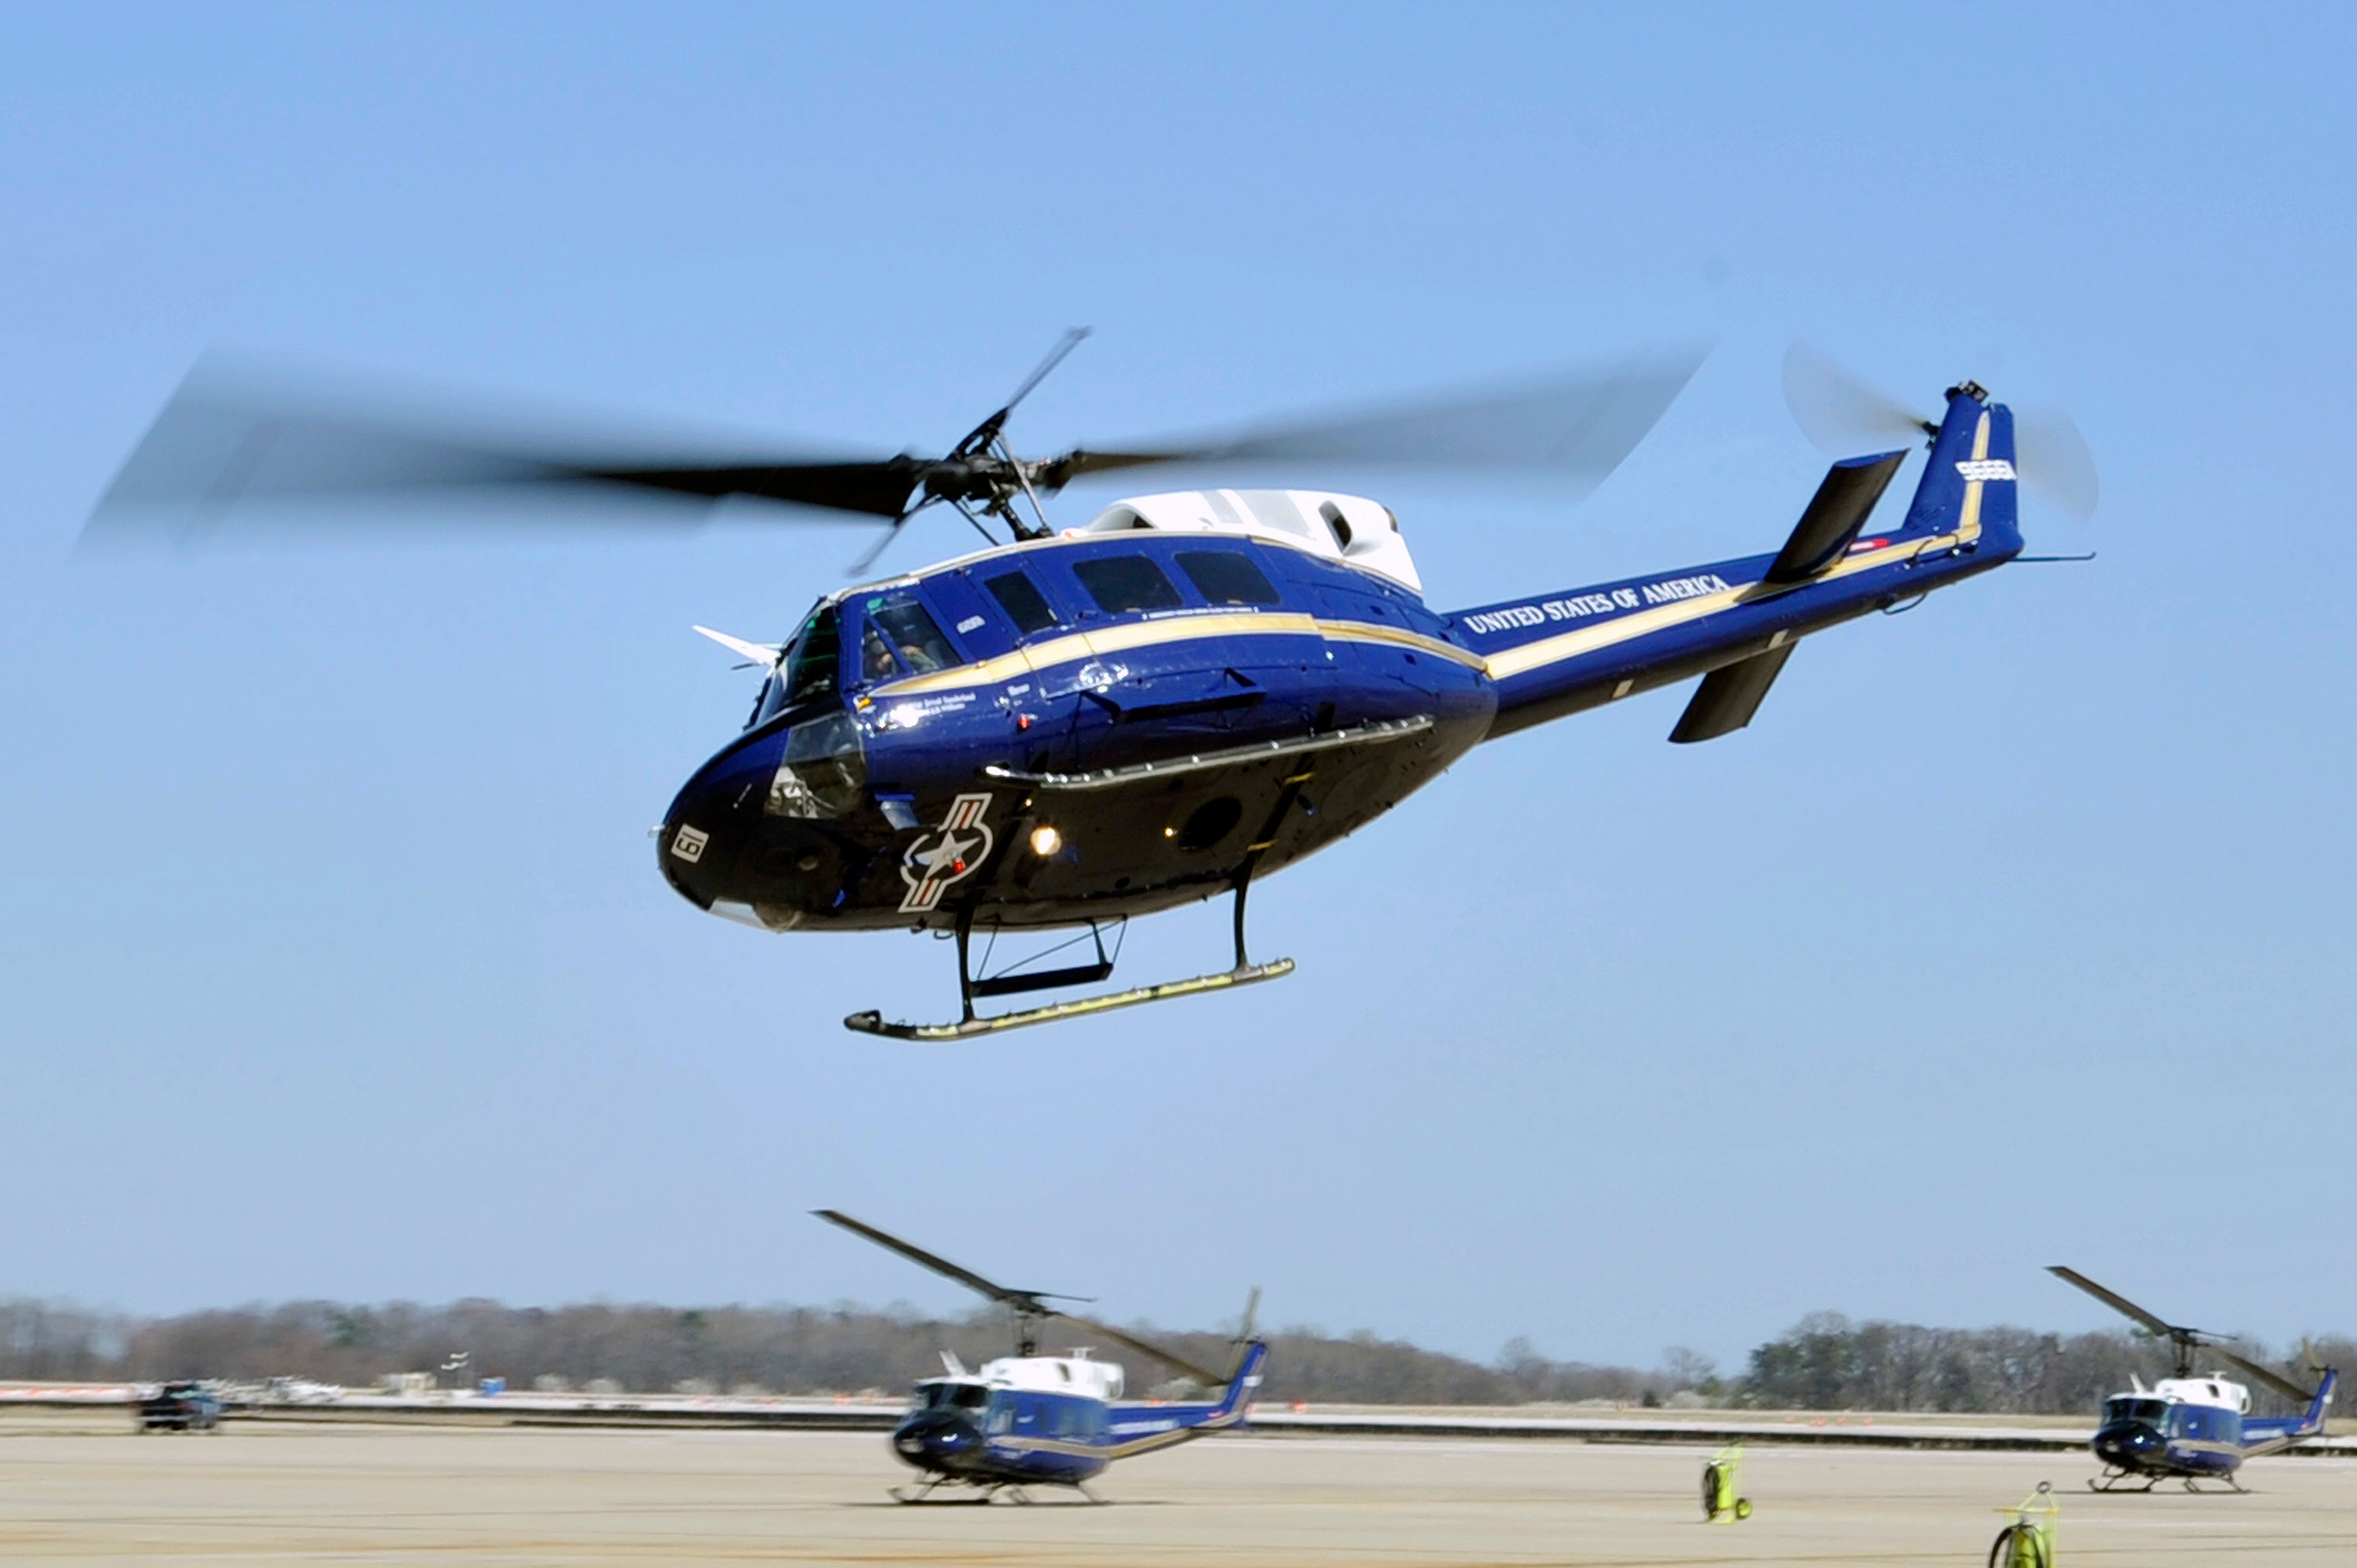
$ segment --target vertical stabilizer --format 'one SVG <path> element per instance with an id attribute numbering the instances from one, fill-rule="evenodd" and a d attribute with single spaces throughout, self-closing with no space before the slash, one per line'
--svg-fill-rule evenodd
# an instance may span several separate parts
<path id="1" fill-rule="evenodd" d="M 2013 418 L 2007 406 L 1991 402 L 1986 390 L 1967 381 L 1947 391 L 1947 412 L 1933 440 L 1932 455 L 1906 519 L 1905 532 L 1910 534 L 1956 534 L 1960 544 L 1971 546 L 1985 539 L 2002 548 L 2019 544 L 2018 488 Z"/>
<path id="2" fill-rule="evenodd" d="M 1241 1418 L 1262 1382 L 1262 1368 L 1268 1353 L 1265 1342 L 1254 1340 L 1248 1344 L 1218 1405 L 1214 1408 L 1206 1424 L 1223 1424 Z"/>

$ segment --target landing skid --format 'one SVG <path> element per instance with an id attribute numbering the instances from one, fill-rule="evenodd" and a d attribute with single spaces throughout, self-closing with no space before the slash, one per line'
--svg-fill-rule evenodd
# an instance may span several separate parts
<path id="1" fill-rule="evenodd" d="M 883 1021 L 878 1012 L 871 1010 L 851 1015 L 844 1020 L 846 1029 L 899 1039 L 934 1041 L 961 1039 L 1280 978 L 1296 970 L 1294 960 L 1281 959 L 1269 963 L 1241 966 L 1236 969 L 1102 995 L 993 1015 L 971 1015 L 952 1024 L 920 1025 Z"/>
<path id="2" fill-rule="evenodd" d="M 1235 963 L 1232 970 L 996 1015 L 978 1015 L 974 1006 L 975 997 L 1107 978 L 1113 970 L 1099 939 L 1096 963 L 1025 977 L 976 981 L 970 967 L 971 910 L 962 912 L 955 930 L 963 1014 L 956 1023 L 923 1025 L 885 1021 L 876 1009 L 846 1015 L 844 1026 L 851 1031 L 905 1040 L 930 1041 L 957 1040 L 1278 979 L 1294 972 L 1297 964 L 1288 958 L 1258 964 L 1248 961 L 1244 940 L 1244 915 L 1251 869 L 1264 845 L 1258 844 L 1235 882 L 1234 938 Z M 1287 783 L 1294 791 L 1307 773 Z M 1291 805 L 1290 790 L 1279 809 Z"/>
<path id="3" fill-rule="evenodd" d="M 960 1506 L 987 1506 L 1003 1495 L 1015 1505 L 1028 1506 L 1035 1500 L 1029 1495 L 1026 1485 L 1059 1485 L 1079 1492 L 1092 1505 L 1103 1506 L 1106 1500 L 1080 1482 L 1050 1483 L 973 1482 L 936 1476 L 913 1490 L 893 1487 L 888 1492 L 895 1501 L 904 1505 Z M 945 1485 L 971 1490 L 976 1495 L 934 1499 L 932 1492 Z"/>
<path id="4" fill-rule="evenodd" d="M 2163 1480 L 2173 1477 L 2165 1474 L 2121 1471 L 2106 1471 L 2101 1478 L 2090 1477 L 2087 1483 L 2090 1490 L 2098 1493 L 2130 1492 L 2140 1494 L 2151 1493 Z M 2199 1482 L 2205 1480 L 2222 1482 L 2224 1489 L 2246 1496 L 2249 1490 L 2234 1476 L 2201 1477 L 2179 1475 L 2175 1477 L 2188 1493 L 2202 1494 L 2206 1490 Z M 2206 1488 L 2213 1493 L 2216 1487 Z"/>

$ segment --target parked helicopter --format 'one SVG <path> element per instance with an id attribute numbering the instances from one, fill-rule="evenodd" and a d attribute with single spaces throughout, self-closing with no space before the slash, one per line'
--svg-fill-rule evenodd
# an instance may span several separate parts
<path id="1" fill-rule="evenodd" d="M 1247 958 L 1244 908 L 1252 883 L 1351 834 L 1435 779 L 1480 742 L 1700 676 L 1671 741 L 1699 743 L 1746 726 L 1803 638 L 1875 610 L 1898 610 L 2020 554 L 2013 413 L 1970 381 L 1950 388 L 1941 419 L 1894 421 L 1931 452 L 1903 521 L 1869 533 L 1869 516 L 1908 454 L 1904 446 L 1835 462 L 1779 551 L 1442 613 L 1430 608 L 1396 516 L 1372 499 L 1310 489 L 1208 489 L 1133 496 L 1059 534 L 1039 501 L 1084 476 L 1152 466 L 1413 462 L 1536 467 L 1568 487 L 1597 483 L 1642 438 L 1700 363 L 1699 355 L 1656 357 L 1539 387 L 1383 414 L 1272 427 L 1239 438 L 1019 458 L 1003 434 L 1015 407 L 1079 339 L 1077 332 L 944 457 L 832 461 L 564 454 L 548 443 L 448 437 L 394 421 L 193 375 L 126 464 L 84 537 L 119 537 L 193 505 L 209 529 L 232 502 L 366 491 L 565 486 L 700 498 L 753 497 L 887 520 L 862 568 L 920 512 L 953 508 L 992 542 L 972 554 L 825 595 L 782 645 L 706 632 L 766 671 L 747 725 L 687 779 L 655 832 L 661 874 L 694 907 L 768 931 L 929 930 L 955 936 L 963 1014 L 954 1023 L 916 1026 L 855 1012 L 848 1028 L 905 1038 L 950 1039 L 1282 977 L 1294 962 Z M 985 1016 L 976 1000 L 1109 980 L 1126 919 L 1224 894 L 1233 896 L 1233 963 L 1222 972 Z M 970 940 L 1061 929 L 1082 934 L 989 973 L 978 973 Z M 1083 961 L 1038 966 L 1084 941 Z"/>
<path id="2" fill-rule="evenodd" d="M 821 1208 L 814 1215 L 962 1283 L 1013 1311 L 1017 1330 L 1017 1355 L 990 1360 L 970 1374 L 952 1353 L 942 1352 L 945 1375 L 917 1381 L 909 1412 L 891 1435 L 893 1454 L 926 1477 L 916 1490 L 891 1493 L 902 1503 L 924 1502 L 942 1487 L 971 1488 L 985 1504 L 1002 1492 L 1019 1503 L 1029 1500 L 1022 1488 L 1041 1484 L 1071 1487 L 1099 1502 L 1085 1484 L 1112 1462 L 1242 1425 L 1261 1377 L 1267 1347 L 1253 1335 L 1259 1292 L 1249 1297 L 1230 1370 L 1218 1374 L 1128 1333 L 1049 1305 L 1051 1293 L 1007 1289 L 839 1211 Z M 1078 1348 L 1063 1358 L 1038 1356 L 1038 1326 L 1052 1317 L 1076 1324 L 1092 1336 L 1161 1362 L 1200 1389 L 1223 1391 L 1215 1401 L 1123 1403 L 1125 1370 Z"/>
<path id="3" fill-rule="evenodd" d="M 2091 1447 L 2104 1467 L 2102 1477 L 2089 1479 L 2091 1490 L 2151 1489 L 2164 1479 L 2178 1478 L 2190 1491 L 2202 1480 L 2222 1480 L 2234 1490 L 2244 1490 L 2234 1475 L 2245 1459 L 2280 1451 L 2322 1433 L 2338 1379 L 2335 1369 L 2311 1366 L 2320 1380 L 2309 1390 L 2222 1347 L 2217 1337 L 2197 1329 L 2173 1325 L 2065 1266 L 2048 1271 L 2125 1315 L 2176 1348 L 2175 1375 L 2147 1388 L 2132 1375 L 2130 1391 L 2108 1398 Z M 2191 1374 L 2195 1348 L 2207 1347 L 2220 1359 L 2306 1409 L 2291 1417 L 2250 1417 L 2250 1390 L 2219 1371 L 2202 1377 Z"/>

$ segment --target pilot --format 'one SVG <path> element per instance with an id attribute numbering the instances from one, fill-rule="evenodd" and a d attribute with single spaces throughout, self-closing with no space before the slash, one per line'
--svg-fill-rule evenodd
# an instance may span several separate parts
<path id="1" fill-rule="evenodd" d="M 863 649 L 863 666 L 865 678 L 871 682 L 889 679 L 899 673 L 891 651 L 871 626 L 866 629 Z"/>

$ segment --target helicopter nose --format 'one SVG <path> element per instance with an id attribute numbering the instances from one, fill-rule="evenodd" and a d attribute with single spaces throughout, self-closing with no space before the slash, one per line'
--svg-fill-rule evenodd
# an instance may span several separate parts
<path id="1" fill-rule="evenodd" d="M 703 908 L 729 895 L 734 867 L 752 822 L 758 821 L 762 792 L 776 765 L 773 758 L 765 765 L 749 747 L 727 751 L 708 762 L 678 790 L 657 833 L 659 867 L 674 890 Z"/>
<path id="2" fill-rule="evenodd" d="M 840 835 L 825 831 L 824 804 L 841 810 L 848 801 L 819 802 L 805 790 L 780 787 L 800 782 L 782 769 L 790 735 L 775 733 L 731 746 L 710 760 L 679 789 L 658 832 L 658 861 L 663 875 L 683 897 L 712 913 L 771 930 L 788 929 L 833 908 L 853 867 Z"/>
<path id="3" fill-rule="evenodd" d="M 2099 1456 L 2115 1464 L 2124 1464 L 2156 1455 L 2164 1445 L 2159 1435 L 2149 1427 L 2141 1423 L 2133 1423 L 2105 1429 L 2098 1434 L 2094 1445 Z"/>
<path id="4" fill-rule="evenodd" d="M 931 1416 L 907 1422 L 896 1432 L 893 1442 L 895 1452 L 903 1461 L 920 1468 L 935 1470 L 953 1468 L 980 1450 L 980 1436 L 967 1422 L 952 1417 Z"/>

